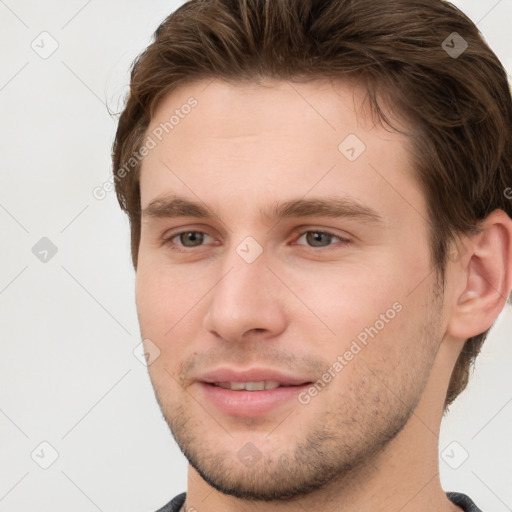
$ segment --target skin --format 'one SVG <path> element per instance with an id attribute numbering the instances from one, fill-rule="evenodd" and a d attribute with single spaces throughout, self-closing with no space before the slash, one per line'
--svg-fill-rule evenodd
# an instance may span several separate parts
<path id="1" fill-rule="evenodd" d="M 166 96 L 157 109 L 146 134 L 164 122 L 193 95 L 199 104 L 145 156 L 140 177 L 142 210 L 158 199 L 173 195 L 208 206 L 215 214 L 213 218 L 143 216 L 136 283 L 136 300 L 142 336 L 157 346 L 161 353 L 148 368 L 158 402 L 176 440 L 189 461 L 186 510 L 209 511 L 395 511 L 459 510 L 444 495 L 438 476 L 438 435 L 449 378 L 465 339 L 488 329 L 503 307 L 510 288 L 512 222 L 502 211 L 494 211 L 482 225 L 480 234 L 462 238 L 462 256 L 448 263 L 444 293 L 437 290 L 428 247 L 426 202 L 415 180 L 406 137 L 375 124 L 362 106 L 363 91 L 353 85 L 318 80 L 302 84 L 278 82 L 231 84 L 216 80 L 185 84 Z M 306 406 L 293 399 L 256 419 L 227 415 L 208 402 L 195 378 L 217 366 L 273 368 L 315 381 L 349 348 L 354 339 L 396 303 L 402 308 Z M 272 220 L 267 213 L 272 203 L 298 199 L 329 199 L 346 196 L 375 210 L 382 219 L 380 224 L 350 217 L 304 216 Z M 355 134 L 367 147 L 355 161 L 349 161 L 337 147 L 350 134 Z M 257 259 L 249 264 L 235 250 L 250 235 L 263 250 Z M 251 467 L 244 465 L 236 454 L 250 441 L 262 457 Z M 176 234 L 193 231 L 203 233 L 189 239 Z M 313 235 L 317 230 L 330 232 L 333 237 Z"/>

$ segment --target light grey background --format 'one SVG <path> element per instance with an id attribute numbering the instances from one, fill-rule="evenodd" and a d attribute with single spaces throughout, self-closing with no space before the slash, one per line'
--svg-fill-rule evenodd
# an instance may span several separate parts
<path id="1" fill-rule="evenodd" d="M 131 266 L 128 224 L 111 191 L 103 200 L 94 199 L 92 190 L 110 177 L 110 154 L 116 120 L 110 117 L 104 103 L 113 111 L 119 111 L 128 88 L 130 63 L 146 47 L 159 23 L 182 2 L 162 1 L 79 0 L 63 1 L 0 0 L 0 98 L 1 178 L 0 199 L 1 243 L 0 288 L 0 512 L 54 511 L 153 511 L 186 488 L 186 460 L 175 444 L 155 402 L 146 369 L 133 353 L 140 340 L 134 300 L 134 272 Z M 445 489 L 467 492 L 485 511 L 504 512 L 512 508 L 512 439 L 509 433 L 512 416 L 511 362 L 512 314 L 508 305 L 490 334 L 469 387 L 445 419 L 440 440 L 440 470 Z M 512 71 L 512 0 L 460 0 L 455 3 L 473 19 L 508 70 Z M 37 245 L 38 259 L 31 249 L 45 236 L 58 248 L 53 258 Z"/>

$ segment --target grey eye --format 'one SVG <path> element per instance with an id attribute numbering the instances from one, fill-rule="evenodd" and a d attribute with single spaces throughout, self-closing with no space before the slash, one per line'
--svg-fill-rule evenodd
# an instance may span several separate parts
<path id="1" fill-rule="evenodd" d="M 310 231 L 304 234 L 307 244 L 313 247 L 322 247 L 330 245 L 332 241 L 335 236 L 331 234 L 318 231 Z"/>
<path id="2" fill-rule="evenodd" d="M 195 247 L 202 244 L 204 240 L 204 233 L 195 231 L 190 231 L 188 232 L 184 232 L 179 234 L 179 239 L 181 244 L 186 247 Z"/>

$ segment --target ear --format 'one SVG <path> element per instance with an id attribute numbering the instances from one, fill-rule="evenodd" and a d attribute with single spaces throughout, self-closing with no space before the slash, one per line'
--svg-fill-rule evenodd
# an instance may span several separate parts
<path id="1" fill-rule="evenodd" d="M 464 257 L 458 262 L 453 270 L 457 275 L 454 280 L 461 283 L 460 290 L 456 292 L 452 306 L 452 312 L 447 327 L 447 333 L 459 339 L 466 339 L 486 331 L 494 322 L 507 302 L 512 286 L 512 220 L 503 210 L 495 210 L 479 224 L 479 233 L 470 236 Z"/>

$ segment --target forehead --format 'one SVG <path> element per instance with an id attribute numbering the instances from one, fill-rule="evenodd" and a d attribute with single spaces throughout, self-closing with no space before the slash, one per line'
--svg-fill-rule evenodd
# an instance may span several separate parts
<path id="1" fill-rule="evenodd" d="M 210 137 L 235 138 L 280 131 L 284 134 L 293 131 L 294 135 L 313 136 L 312 130 L 316 128 L 325 136 L 330 133 L 334 142 L 348 127 L 358 131 L 370 130 L 387 138 L 390 134 L 372 121 L 364 88 L 354 81 L 346 82 L 324 78 L 301 83 L 267 79 L 258 83 L 249 81 L 234 83 L 217 79 L 203 80 L 184 84 L 162 98 L 151 121 L 148 132 L 163 127 L 162 137 L 171 134 L 175 136 L 191 134 L 186 125 L 199 137 L 207 133 Z M 194 123 L 193 118 L 201 118 L 200 126 Z M 382 109 L 386 112 L 386 104 L 381 104 Z M 184 122 L 189 116 L 193 121 Z M 302 122 L 296 123 L 299 116 Z"/>
<path id="2" fill-rule="evenodd" d="M 410 159 L 409 141 L 404 135 L 386 130 L 380 123 L 375 123 L 364 101 L 365 90 L 353 83 L 323 80 L 300 83 L 278 81 L 230 83 L 215 79 L 185 84 L 163 97 L 146 132 L 146 137 L 153 139 L 156 146 L 143 159 L 141 177 L 141 202 L 143 208 L 156 198 L 173 193 L 196 200 L 202 197 L 214 210 L 226 196 L 246 210 L 251 201 L 263 202 L 277 199 L 288 200 L 310 193 L 325 194 L 337 191 L 374 202 L 384 208 L 390 207 L 399 214 L 416 202 L 416 209 L 424 210 L 423 199 L 415 182 Z"/>

